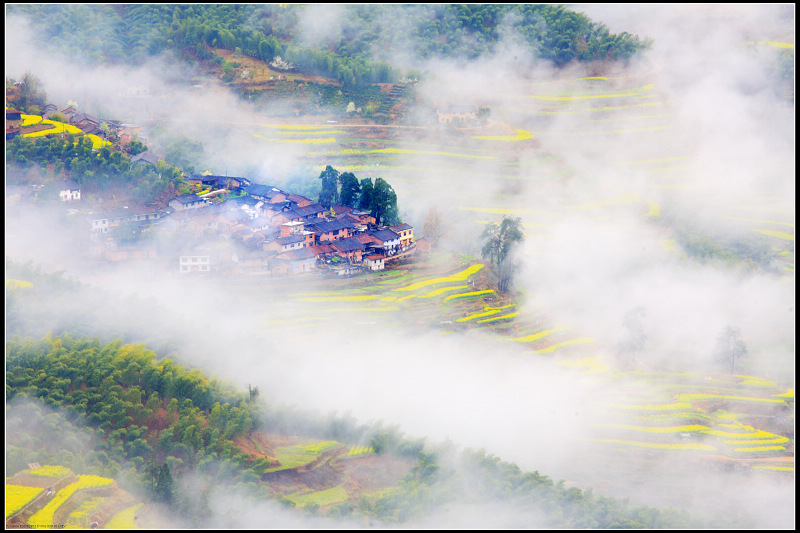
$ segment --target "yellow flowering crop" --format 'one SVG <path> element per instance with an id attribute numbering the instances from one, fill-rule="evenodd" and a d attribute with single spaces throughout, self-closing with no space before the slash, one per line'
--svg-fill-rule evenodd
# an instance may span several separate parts
<path id="1" fill-rule="evenodd" d="M 463 285 L 461 286 L 443 287 L 434 290 L 424 295 L 419 296 L 422 298 L 429 298 L 440 295 L 446 292 L 456 290 L 467 289 L 469 286 Z"/>
<path id="2" fill-rule="evenodd" d="M 708 429 L 703 432 L 709 435 L 732 439 L 745 439 L 749 440 L 758 439 L 772 439 L 780 436 L 766 431 L 759 430 L 744 432 L 729 432 L 720 430 Z"/>
<path id="3" fill-rule="evenodd" d="M 28 525 L 52 525 L 54 515 L 58 508 L 72 496 L 77 491 L 107 486 L 112 484 L 113 480 L 99 476 L 91 475 L 80 475 L 78 481 L 71 484 L 61 489 L 49 503 L 29 518 Z"/>
<path id="4" fill-rule="evenodd" d="M 358 447 L 354 447 L 349 450 L 347 455 L 353 457 L 351 456 L 356 456 L 374 453 L 374 449 L 370 446 L 362 446 Z"/>
<path id="5" fill-rule="evenodd" d="M 40 123 L 43 119 L 42 117 L 37 115 L 33 115 L 21 114 L 22 121 L 20 125 L 22 127 L 34 125 Z"/>
<path id="6" fill-rule="evenodd" d="M 317 125 L 266 125 L 263 127 L 282 130 L 315 130 L 335 128 L 333 126 Z"/>
<path id="7" fill-rule="evenodd" d="M 33 284 L 30 282 L 22 280 L 10 279 L 6 279 L 6 290 L 14 290 L 33 287 Z"/>
<path id="8" fill-rule="evenodd" d="M 621 444 L 633 446 L 657 449 L 680 450 L 695 450 L 716 451 L 716 448 L 710 445 L 702 443 L 655 443 L 626 440 L 614 439 L 592 439 L 593 442 L 609 443 L 616 444 Z"/>
<path id="9" fill-rule="evenodd" d="M 457 319 L 457 322 L 465 322 L 476 319 L 490 316 L 498 314 L 501 311 L 493 309 L 490 310 L 474 314 Z"/>
<path id="10" fill-rule="evenodd" d="M 734 440 L 724 441 L 725 444 L 731 446 L 743 446 L 766 445 L 771 444 L 775 445 L 788 443 L 791 440 L 787 437 L 783 436 L 778 436 L 775 438 L 770 439 L 748 440 Z"/>
<path id="11" fill-rule="evenodd" d="M 285 143 L 313 144 L 328 144 L 337 142 L 335 138 L 307 139 L 271 139 L 265 139 L 272 142 Z"/>
<path id="12" fill-rule="evenodd" d="M 104 140 L 98 136 L 93 134 L 85 135 L 92 140 L 92 147 L 94 150 L 98 150 L 106 146 L 111 146 L 112 144 L 111 142 Z"/>
<path id="13" fill-rule="evenodd" d="M 6 519 L 23 508 L 37 497 L 44 489 L 39 487 L 33 487 L 6 484 Z"/>
<path id="14" fill-rule="evenodd" d="M 760 229 L 753 229 L 753 231 L 766 235 L 778 238 L 783 240 L 794 241 L 794 235 L 788 233 L 777 231 L 768 230 Z"/>
<path id="15" fill-rule="evenodd" d="M 66 520 L 66 529 L 87 529 L 89 526 L 89 519 L 103 504 L 108 499 L 104 497 L 97 497 L 93 498 L 90 498 L 82 503 L 80 506 L 70 513 Z"/>
<path id="16" fill-rule="evenodd" d="M 649 210 L 646 216 L 651 217 L 659 217 L 661 212 L 660 207 L 658 203 L 652 200 L 647 200 L 648 206 L 649 206 Z"/>
<path id="17" fill-rule="evenodd" d="M 781 446 L 758 446 L 754 447 L 740 448 L 735 448 L 734 451 L 739 452 L 755 452 L 778 451 L 786 451 L 785 447 Z"/>
<path id="18" fill-rule="evenodd" d="M 591 95 L 563 96 L 543 96 L 529 95 L 528 97 L 538 100 L 549 101 L 565 101 L 582 100 L 603 99 L 639 96 L 639 93 L 624 93 L 620 94 L 613 94 Z"/>
<path id="19" fill-rule="evenodd" d="M 135 514 L 137 510 L 141 508 L 145 504 L 139 504 L 127 508 L 114 515 L 109 521 L 107 521 L 104 527 L 106 529 L 136 529 L 135 520 Z"/>
<path id="20" fill-rule="evenodd" d="M 484 264 L 475 264 L 462 271 L 451 275 L 422 281 L 415 283 L 405 287 L 393 289 L 395 291 L 413 291 L 426 286 L 445 283 L 464 281 L 484 267 Z"/>
<path id="21" fill-rule="evenodd" d="M 754 466 L 753 469 L 760 470 L 778 471 L 789 472 L 794 472 L 794 466 Z"/>
<path id="22" fill-rule="evenodd" d="M 520 314 L 518 312 L 515 312 L 504 315 L 478 320 L 477 323 L 481 324 L 493 322 L 508 319 L 515 317 Z"/>
<path id="23" fill-rule="evenodd" d="M 335 312 L 377 312 L 394 311 L 398 311 L 400 308 L 393 306 L 383 306 L 381 307 L 372 307 L 350 308 L 335 308 L 327 309 L 327 311 L 332 313 Z"/>
<path id="24" fill-rule="evenodd" d="M 501 141 L 519 141 L 526 140 L 534 138 L 534 135 L 529 132 L 525 130 L 515 130 L 515 135 L 495 136 L 471 136 L 472 139 L 482 140 Z"/>
<path id="25" fill-rule="evenodd" d="M 679 399 L 683 401 L 689 401 L 711 399 L 717 399 L 738 400 L 755 402 L 776 403 L 781 403 L 784 401 L 779 399 L 763 398 L 740 396 L 726 395 L 702 393 L 688 393 L 679 395 Z"/>
<path id="26" fill-rule="evenodd" d="M 37 476 L 55 478 L 62 478 L 68 476 L 72 473 L 70 469 L 66 467 L 58 465 L 46 465 L 39 468 L 27 471 L 27 473 Z"/>
<path id="27" fill-rule="evenodd" d="M 438 155 L 443 156 L 476 159 L 496 159 L 496 156 L 484 156 L 469 154 L 464 154 L 447 152 L 425 151 L 411 149 L 389 148 L 379 149 L 369 151 L 369 153 L 400 154 Z"/>
<path id="28" fill-rule="evenodd" d="M 550 353 L 564 346 L 580 344 L 595 342 L 595 339 L 586 337 L 583 337 L 562 342 L 537 351 L 537 353 Z"/>
<path id="29" fill-rule="evenodd" d="M 38 137 L 53 134 L 67 133 L 76 134 L 81 134 L 82 132 L 80 129 L 72 125 L 59 122 L 47 119 L 42 119 L 41 124 L 49 124 L 53 126 L 53 128 L 46 130 L 25 134 L 22 136 L 26 137 Z"/>
<path id="30" fill-rule="evenodd" d="M 311 131 L 307 130 L 299 131 L 283 131 L 279 130 L 278 133 L 284 135 L 317 135 L 342 134 L 347 132 L 341 130 L 329 130 Z"/>
<path id="31" fill-rule="evenodd" d="M 794 390 L 792 389 L 787 389 L 786 393 L 772 395 L 779 398 L 787 398 L 794 399 Z"/>
<path id="32" fill-rule="evenodd" d="M 476 291 L 458 294 L 454 295 L 450 295 L 444 298 L 444 301 L 448 301 L 450 300 L 472 296 L 477 296 L 486 294 L 490 294 L 494 293 L 494 290 L 482 290 L 480 291 Z"/>
<path id="33" fill-rule="evenodd" d="M 569 330 L 568 328 L 559 326 L 559 327 L 554 328 L 530 335 L 516 338 L 512 339 L 513 341 L 526 343 L 535 341 L 556 333 Z"/>

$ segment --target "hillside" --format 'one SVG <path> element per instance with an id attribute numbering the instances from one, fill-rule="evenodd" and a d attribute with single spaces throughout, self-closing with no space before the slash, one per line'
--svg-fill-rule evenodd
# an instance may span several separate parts
<path id="1" fill-rule="evenodd" d="M 610 33 L 604 25 L 592 21 L 586 16 L 557 5 L 412 6 L 408 5 L 386 6 L 377 12 L 356 6 L 335 7 L 283 5 L 211 5 L 109 6 L 98 8 L 50 6 L 10 6 L 9 14 L 28 16 L 42 27 L 41 44 L 57 38 L 62 50 L 83 57 L 86 61 L 135 64 L 166 50 L 194 54 L 204 60 L 210 53 L 207 47 L 220 47 L 230 51 L 240 49 L 245 55 L 269 62 L 280 56 L 307 75 L 321 75 L 348 85 L 394 82 L 402 75 L 389 57 L 373 60 L 373 53 L 383 56 L 400 41 L 411 39 L 413 52 L 418 61 L 434 57 L 474 58 L 492 53 L 495 46 L 508 31 L 516 31 L 535 55 L 560 65 L 575 61 L 626 59 L 647 45 L 636 36 Z M 319 23 L 320 17 L 334 20 L 327 28 Z"/>

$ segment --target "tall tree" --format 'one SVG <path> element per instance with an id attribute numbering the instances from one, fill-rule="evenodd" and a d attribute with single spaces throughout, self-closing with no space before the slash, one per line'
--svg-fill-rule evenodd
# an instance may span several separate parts
<path id="1" fill-rule="evenodd" d="M 339 173 L 329 165 L 321 173 L 319 178 L 322 182 L 318 201 L 320 205 L 327 209 L 338 204 L 339 199 L 338 186 L 338 179 Z"/>
<path id="2" fill-rule="evenodd" d="M 398 223 L 397 197 L 395 192 L 391 186 L 382 178 L 377 178 L 374 187 L 371 204 L 371 215 L 375 217 L 377 224 L 384 224 L 390 225 Z"/>
<path id="3" fill-rule="evenodd" d="M 38 77 L 29 72 L 23 74 L 19 88 L 20 90 L 18 101 L 19 106 L 25 110 L 29 110 L 33 106 L 38 106 L 40 109 L 46 105 L 47 96 Z"/>
<path id="4" fill-rule="evenodd" d="M 349 207 L 355 208 L 358 202 L 361 189 L 360 184 L 358 180 L 352 172 L 344 172 L 339 176 L 340 190 L 340 203 Z"/>
<path id="5" fill-rule="evenodd" d="M 729 369 L 732 375 L 741 363 L 741 359 L 748 355 L 748 350 L 746 345 L 742 338 L 741 328 L 734 326 L 728 325 L 718 334 L 714 354 L 715 360 L 722 365 Z"/>
<path id="6" fill-rule="evenodd" d="M 521 218 L 504 217 L 500 225 L 492 224 L 486 227 L 481 236 L 482 240 L 486 241 L 481 251 L 482 257 L 489 260 L 495 267 L 499 274 L 500 280 L 498 289 L 502 292 L 506 292 L 510 286 L 516 266 L 515 266 L 512 252 L 523 239 Z"/>
<path id="7" fill-rule="evenodd" d="M 358 206 L 359 209 L 367 211 L 371 210 L 372 199 L 374 190 L 374 186 L 371 178 L 363 178 L 360 183 L 360 187 L 361 191 Z"/>

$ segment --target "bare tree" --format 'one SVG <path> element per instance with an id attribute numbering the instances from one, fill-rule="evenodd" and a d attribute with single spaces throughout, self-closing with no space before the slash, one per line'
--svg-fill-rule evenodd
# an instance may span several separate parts
<path id="1" fill-rule="evenodd" d="M 734 374 L 735 370 L 741 363 L 741 359 L 748 355 L 748 350 L 746 345 L 742 338 L 741 328 L 735 326 L 727 325 L 720 333 L 717 337 L 717 341 L 714 354 L 716 361 L 730 368 L 730 373 Z"/>

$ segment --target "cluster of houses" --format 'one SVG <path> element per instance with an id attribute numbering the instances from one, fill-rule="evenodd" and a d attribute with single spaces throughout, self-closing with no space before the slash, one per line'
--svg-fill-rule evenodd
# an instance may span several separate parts
<path id="1" fill-rule="evenodd" d="M 157 250 L 151 245 L 122 244 L 119 240 L 103 239 L 115 226 L 146 227 L 157 225 L 161 229 L 181 236 L 186 247 L 177 254 L 175 266 L 180 274 L 215 272 L 235 274 L 294 274 L 323 271 L 339 275 L 349 275 L 364 271 L 384 270 L 386 261 L 414 254 L 417 246 L 411 225 L 379 226 L 369 213 L 344 206 L 337 206 L 327 209 L 303 196 L 286 192 L 276 187 L 256 184 L 245 178 L 216 176 L 192 176 L 186 180 L 204 189 L 203 193 L 182 195 L 169 200 L 168 207 L 124 208 L 86 216 L 91 231 L 105 247 L 105 256 L 109 261 L 153 257 Z M 223 194 L 231 196 L 222 201 L 212 199 Z"/>

